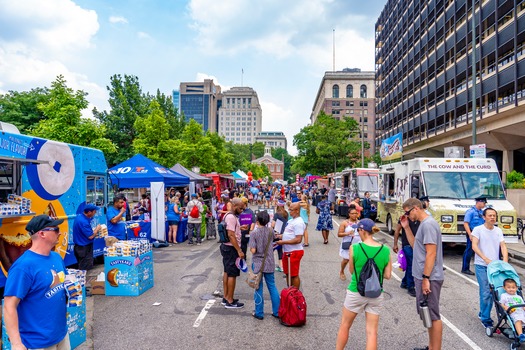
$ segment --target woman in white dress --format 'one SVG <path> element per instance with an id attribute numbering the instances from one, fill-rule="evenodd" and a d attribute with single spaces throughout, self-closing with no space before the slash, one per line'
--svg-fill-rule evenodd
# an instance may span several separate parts
<path id="1" fill-rule="evenodd" d="M 359 215 L 359 213 L 353 205 L 350 205 L 348 213 L 348 218 L 340 225 L 338 233 L 338 237 L 342 237 L 339 255 L 342 257 L 340 275 L 341 280 L 346 280 L 345 271 L 344 273 L 346 267 L 349 262 L 349 251 L 350 245 L 355 244 L 362 241 L 361 240 L 356 228 L 351 227 L 357 224 Z"/>

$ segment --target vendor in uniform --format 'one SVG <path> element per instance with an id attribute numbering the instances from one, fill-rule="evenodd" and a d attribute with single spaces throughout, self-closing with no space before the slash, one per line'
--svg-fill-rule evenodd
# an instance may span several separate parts
<path id="1" fill-rule="evenodd" d="M 126 227 L 124 221 L 122 221 L 122 217 L 125 215 L 125 211 L 124 202 L 123 198 L 119 196 L 115 196 L 113 200 L 113 206 L 108 207 L 107 216 L 107 221 L 108 235 L 113 236 L 121 240 L 126 240 Z"/>
<path id="2" fill-rule="evenodd" d="M 73 230 L 73 235 L 75 244 L 74 247 L 74 253 L 78 263 L 78 270 L 90 270 L 93 266 L 93 241 L 102 227 L 98 224 L 93 230 L 91 223 L 99 207 L 91 203 L 85 204 L 85 206 L 82 214 L 77 215 L 74 221 Z"/>

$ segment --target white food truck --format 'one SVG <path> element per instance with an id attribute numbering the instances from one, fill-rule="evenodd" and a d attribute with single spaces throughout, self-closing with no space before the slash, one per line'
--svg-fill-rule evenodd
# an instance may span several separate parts
<path id="1" fill-rule="evenodd" d="M 496 164 L 493 159 L 483 158 L 417 158 L 409 160 L 384 165 L 380 166 L 380 197 L 378 203 L 378 220 L 386 224 L 388 232 L 392 233 L 399 218 L 403 214 L 402 203 L 409 198 L 416 197 L 428 196 L 430 200 L 430 211 L 440 226 L 443 237 L 443 242 L 466 242 L 466 236 L 463 223 L 466 210 L 475 205 L 475 197 L 487 197 L 487 206 L 496 209 L 498 213 L 498 220 L 497 224 L 503 231 L 506 242 L 511 243 L 517 242 L 517 232 L 516 211 L 512 205 L 506 198 L 505 193 Z"/>

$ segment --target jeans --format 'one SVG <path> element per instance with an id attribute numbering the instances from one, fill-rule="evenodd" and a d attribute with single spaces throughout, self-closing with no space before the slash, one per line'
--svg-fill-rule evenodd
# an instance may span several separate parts
<path id="1" fill-rule="evenodd" d="M 273 271 L 270 273 L 263 273 L 264 280 L 267 286 L 268 291 L 269 291 L 272 304 L 272 314 L 277 316 L 279 308 L 280 302 L 280 298 L 279 293 L 276 287 L 275 280 Z M 264 307 L 263 284 L 262 279 L 258 288 L 254 293 L 255 315 L 258 317 L 264 317 Z"/>
<path id="2" fill-rule="evenodd" d="M 472 243 L 468 235 L 467 236 L 466 247 L 463 256 L 463 260 L 462 267 L 461 271 L 466 271 L 470 270 L 470 262 L 473 256 Z"/>
<path id="3" fill-rule="evenodd" d="M 486 326 L 493 326 L 493 321 L 491 318 L 491 311 L 493 303 L 492 295 L 491 294 L 487 274 L 487 266 L 475 265 L 475 270 L 476 276 L 479 286 L 479 296 L 480 308 L 479 317 L 482 323 Z"/>
<path id="4" fill-rule="evenodd" d="M 412 272 L 413 252 L 413 248 L 409 245 L 405 246 L 402 247 L 402 248 L 405 254 L 407 265 L 405 273 L 405 275 L 402 280 L 402 284 L 407 286 L 407 290 L 408 289 L 414 288 L 414 280 Z"/>
<path id="5" fill-rule="evenodd" d="M 201 223 L 190 223 L 188 222 L 187 226 L 188 234 L 188 238 L 189 242 L 193 242 L 193 237 L 195 236 L 197 241 L 197 243 L 201 243 Z"/>

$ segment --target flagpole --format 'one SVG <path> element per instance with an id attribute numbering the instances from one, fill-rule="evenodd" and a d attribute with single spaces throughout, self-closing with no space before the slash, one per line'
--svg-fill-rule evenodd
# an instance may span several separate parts
<path id="1" fill-rule="evenodd" d="M 244 71 L 242 67 L 241 72 L 241 87 L 243 87 L 243 77 Z"/>

